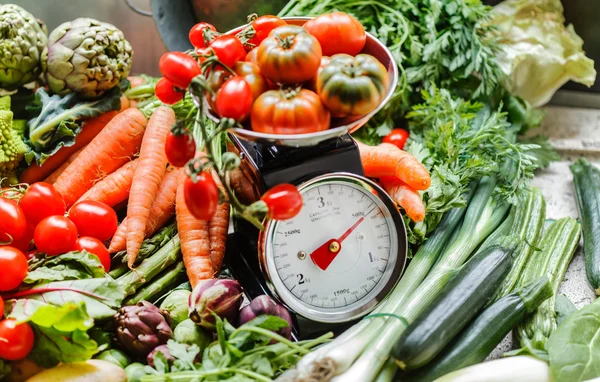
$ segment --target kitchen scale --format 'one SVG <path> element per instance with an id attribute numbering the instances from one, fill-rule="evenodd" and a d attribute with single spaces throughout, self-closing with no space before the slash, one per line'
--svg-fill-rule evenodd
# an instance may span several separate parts
<path id="1" fill-rule="evenodd" d="M 362 126 L 388 102 L 397 84 L 398 70 L 389 50 L 374 37 L 368 34 L 366 44 L 362 52 L 373 55 L 387 68 L 390 79 L 390 90 L 378 108 L 366 116 L 333 120 L 331 129 L 317 133 L 296 135 L 271 135 L 240 128 L 230 129 L 228 150 L 237 153 L 241 160 L 241 167 L 230 174 L 230 183 L 240 201 L 249 204 L 259 199 L 264 192 L 278 184 L 289 183 L 296 185 L 303 198 L 303 208 L 295 218 L 285 221 L 267 221 L 264 231 L 260 231 L 243 219 L 234 219 L 235 232 L 228 239 L 226 260 L 233 275 L 242 285 L 250 299 L 263 294 L 268 294 L 287 307 L 294 317 L 294 337 L 300 339 L 314 336 L 329 330 L 340 331 L 366 315 L 378 305 L 398 282 L 405 266 L 407 250 L 406 230 L 397 206 L 385 191 L 376 183 L 364 177 L 358 146 L 350 134 Z M 309 18 L 285 18 L 289 24 L 303 25 Z M 210 118 L 219 119 L 208 111 Z M 228 33 L 237 33 L 242 27 Z"/>

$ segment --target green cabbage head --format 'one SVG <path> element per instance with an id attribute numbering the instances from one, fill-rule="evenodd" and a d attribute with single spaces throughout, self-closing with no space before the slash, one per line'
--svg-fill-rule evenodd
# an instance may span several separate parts
<path id="1" fill-rule="evenodd" d="M 42 66 L 46 79 L 51 91 L 60 95 L 64 95 L 73 92 L 85 99 L 91 99 L 99 97 L 114 87 L 129 74 L 132 64 L 133 51 L 131 45 L 124 37 L 123 33 L 113 25 L 88 18 L 80 18 L 61 24 L 50 34 L 47 48 L 42 53 Z"/>
<path id="2" fill-rule="evenodd" d="M 44 24 L 24 9 L 13 4 L 0 5 L 0 87 L 7 90 L 13 90 L 36 79 L 41 74 L 40 58 L 47 41 L 47 32 Z"/>

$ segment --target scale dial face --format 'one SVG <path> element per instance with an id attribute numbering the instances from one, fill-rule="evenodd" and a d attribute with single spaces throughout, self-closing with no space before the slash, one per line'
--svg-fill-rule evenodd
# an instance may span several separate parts
<path id="1" fill-rule="evenodd" d="M 396 207 L 386 194 L 374 183 L 364 178 L 348 174 L 331 174 L 316 178 L 299 186 L 303 199 L 303 208 L 296 217 L 287 221 L 274 221 L 269 224 L 262 239 L 262 264 L 273 291 L 284 303 L 298 314 L 315 321 L 334 323 L 348 321 L 366 314 L 375 307 L 397 282 L 404 267 L 406 256 L 406 235 L 404 225 Z"/>

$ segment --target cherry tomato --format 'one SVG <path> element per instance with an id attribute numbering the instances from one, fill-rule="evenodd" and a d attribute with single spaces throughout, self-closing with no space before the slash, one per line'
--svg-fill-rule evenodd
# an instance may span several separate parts
<path id="1" fill-rule="evenodd" d="M 159 62 L 159 68 L 164 77 L 176 86 L 180 88 L 187 88 L 193 78 L 200 74 L 201 70 L 196 60 L 183 52 L 168 52 L 163 54 Z"/>
<path id="2" fill-rule="evenodd" d="M 229 35 L 224 35 L 217 38 L 209 44 L 220 62 L 230 68 L 234 66 L 239 61 L 245 59 L 246 53 L 244 46 L 240 40 L 237 37 Z"/>
<path id="3" fill-rule="evenodd" d="M 316 37 L 321 46 L 323 55 L 330 56 L 335 54 L 344 53 L 354 56 L 361 52 L 366 42 L 366 34 L 364 28 L 358 20 L 352 16 L 342 12 L 333 12 L 333 13 L 322 15 L 306 22 L 303 26 L 309 33 Z"/>
<path id="4" fill-rule="evenodd" d="M 182 90 L 175 87 L 172 82 L 163 77 L 164 78 L 159 79 L 155 87 L 155 93 L 158 99 L 162 102 L 169 105 L 175 104 L 184 98 L 185 91 Z"/>
<path id="5" fill-rule="evenodd" d="M 43 218 L 54 215 L 62 215 L 65 213 L 66 209 L 64 200 L 62 196 L 51 184 L 43 182 L 37 182 L 30 186 L 20 200 L 19 205 L 25 214 L 27 222 L 35 225 L 40 222 Z"/>
<path id="6" fill-rule="evenodd" d="M 97 256 L 101 263 L 106 273 L 110 271 L 111 259 L 106 246 L 102 242 L 95 238 L 86 236 L 83 236 L 78 239 L 76 243 L 75 249 L 79 251 L 84 250 Z"/>
<path id="7" fill-rule="evenodd" d="M 254 48 L 247 53 L 245 60 L 246 62 L 250 62 L 255 64 L 259 64 L 257 62 L 257 58 L 258 48 Z"/>
<path id="8" fill-rule="evenodd" d="M 400 128 L 394 128 L 389 134 L 384 137 L 382 141 L 385 143 L 390 143 L 400 148 L 400 149 L 404 149 L 404 147 L 410 135 L 408 131 L 404 129 Z"/>
<path id="9" fill-rule="evenodd" d="M 247 118 L 252 110 L 252 89 L 246 80 L 241 76 L 234 76 L 225 82 L 219 90 L 217 94 L 216 103 L 217 113 L 223 118 L 231 118 L 237 121 L 241 121 Z"/>
<path id="10" fill-rule="evenodd" d="M 27 260 L 24 254 L 19 250 L 13 247 L 6 246 L 4 247 L 0 247 L 0 268 L 2 271 L 2 277 L 0 277 L 0 291 L 8 291 L 17 288 L 22 282 L 27 274 L 28 268 Z"/>
<path id="11" fill-rule="evenodd" d="M 4 302 L 1 296 L 0 299 L 0 320 L 1 320 L 4 314 Z"/>
<path id="12" fill-rule="evenodd" d="M 165 148 L 165 153 L 170 164 L 176 167 L 183 167 L 190 159 L 194 158 L 196 150 L 196 145 L 193 137 L 188 133 L 177 135 L 171 132 L 169 132 L 166 139 Z"/>
<path id="13" fill-rule="evenodd" d="M 190 41 L 195 48 L 204 48 L 207 46 L 205 38 L 208 37 L 210 42 L 211 32 L 216 32 L 216 28 L 212 25 L 204 22 L 200 22 L 192 27 L 189 33 L 189 37 Z M 208 32 L 205 36 L 205 31 Z"/>
<path id="14" fill-rule="evenodd" d="M 257 62 L 262 74 L 268 79 L 274 82 L 288 84 L 300 83 L 308 80 L 314 77 L 320 65 L 322 55 L 321 48 L 317 39 L 301 27 L 294 25 L 286 25 L 274 29 L 266 39 L 262 42 L 258 48 L 257 57 Z"/>
<path id="15" fill-rule="evenodd" d="M 266 204 L 268 211 L 268 218 L 276 220 L 286 220 L 295 217 L 301 210 L 303 203 L 302 196 L 294 185 L 288 184 L 279 184 L 266 192 L 260 199 Z"/>
<path id="16" fill-rule="evenodd" d="M 203 172 L 197 176 L 196 183 L 191 178 L 186 177 L 184 185 L 184 192 L 185 204 L 192 215 L 198 219 L 207 221 L 211 219 L 215 213 L 219 202 L 219 195 L 217 186 L 211 174 L 207 172 Z"/>
<path id="17" fill-rule="evenodd" d="M 63 216 L 55 215 L 43 219 L 37 226 L 34 232 L 34 243 L 38 251 L 44 252 L 49 256 L 56 256 L 74 250 L 78 234 L 77 226 L 68 218 Z"/>
<path id="18" fill-rule="evenodd" d="M 118 223 L 118 219 L 116 213 L 111 207 L 104 203 L 95 201 L 82 201 L 74 205 L 69 212 L 69 218 L 72 220 L 81 236 L 89 236 L 97 238 L 101 241 L 105 241 L 111 238 L 117 229 Z"/>
<path id="19" fill-rule="evenodd" d="M 16 201 L 0 197 L 0 242 L 9 243 L 15 240 L 22 238 L 26 230 L 26 217 L 23 211 L 19 206 Z"/>
<path id="20" fill-rule="evenodd" d="M 12 319 L 6 319 L 0 322 L 0 358 L 12 361 L 20 360 L 26 357 L 32 349 L 34 344 L 34 333 L 29 324 L 25 323 L 18 324 L 16 320 L 11 318 Z"/>
<path id="21" fill-rule="evenodd" d="M 27 224 L 26 230 L 24 235 L 19 239 L 11 241 L 13 242 L 9 245 L 18 249 L 24 253 L 30 250 L 34 234 L 35 226 L 31 224 Z"/>
<path id="22" fill-rule="evenodd" d="M 280 26 L 287 25 L 287 23 L 279 17 L 271 15 L 265 15 L 260 17 L 259 17 L 251 23 L 252 28 L 255 30 L 255 34 L 252 38 L 248 40 L 249 43 L 257 46 L 267 37 L 272 30 Z"/>

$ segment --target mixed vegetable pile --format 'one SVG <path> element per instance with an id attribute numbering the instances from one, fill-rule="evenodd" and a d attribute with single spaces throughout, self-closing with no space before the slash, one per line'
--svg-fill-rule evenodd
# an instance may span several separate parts
<path id="1" fill-rule="evenodd" d="M 543 136 L 523 135 L 540 124 L 544 113 L 538 109 L 568 79 L 591 85 L 597 76 L 572 26 L 565 27 L 560 0 L 507 0 L 492 9 L 477 1 L 439 0 L 293 0 L 277 15 L 249 15 L 248 24 L 227 34 L 202 21 L 190 30 L 191 51 L 166 53 L 158 63 L 163 77 L 129 76 L 134 52 L 122 32 L 112 25 L 85 17 L 62 24 L 48 35 L 43 23 L 17 5 L 0 5 L 0 86 L 4 92 L 0 99 L 0 268 L 0 378 L 12 381 L 83 380 L 138 381 L 506 381 L 582 381 L 600 377 L 594 362 L 600 313 L 598 300 L 579 310 L 558 290 L 583 233 L 587 278 L 597 293 L 600 288 L 600 171 L 582 157 L 572 167 L 581 221 L 570 218 L 548 220 L 543 192 L 529 185 L 535 171 L 560 158 Z M 411 259 L 400 281 L 377 308 L 334 339 L 332 333 L 296 342 L 293 314 L 267 294 L 247 301 L 241 284 L 230 276 L 224 257 L 231 214 L 262 229 L 266 221 L 292 219 L 303 207 L 302 197 L 294 185 L 282 183 L 265 192 L 258 201 L 243 203 L 233 184 L 242 159 L 226 149 L 226 132 L 235 127 L 279 136 L 312 134 L 371 116 L 369 123 L 354 134 L 365 175 L 379 182 L 399 206 L 407 227 Z M 397 87 L 379 58 L 363 53 L 369 33 L 388 47 L 401 74 Z M 500 360 L 483 362 L 511 330 L 516 348 Z M 288 21 L 284 16 L 312 17 L 306 22 Z"/>

